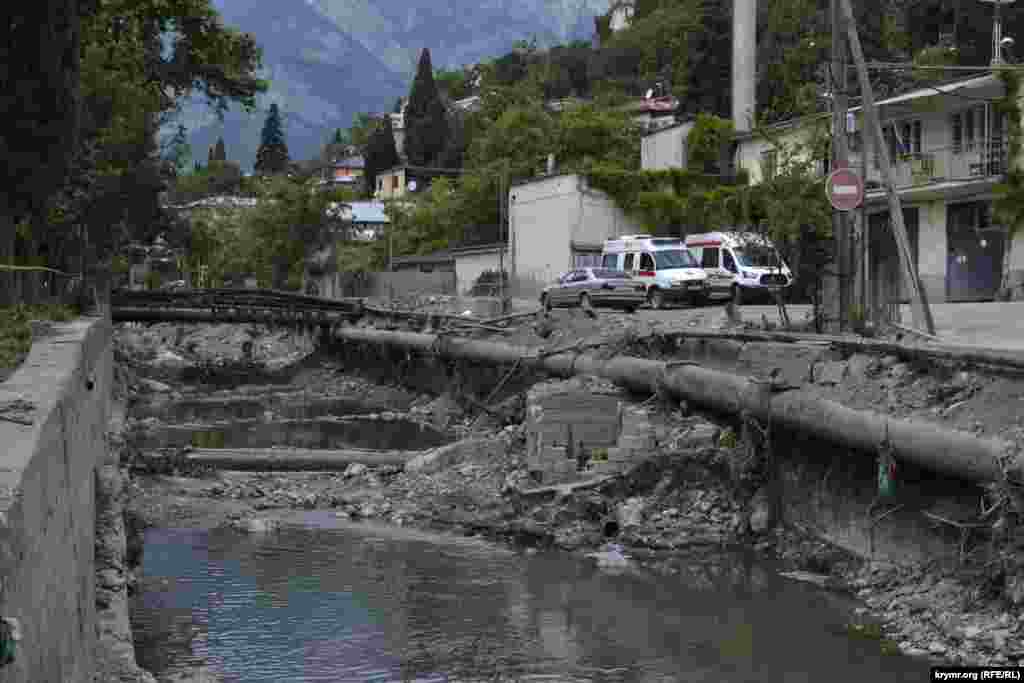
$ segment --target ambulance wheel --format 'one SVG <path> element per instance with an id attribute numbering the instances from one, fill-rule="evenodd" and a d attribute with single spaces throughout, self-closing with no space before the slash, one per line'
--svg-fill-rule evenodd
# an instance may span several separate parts
<path id="1" fill-rule="evenodd" d="M 664 294 L 659 288 L 651 288 L 648 292 L 648 301 L 652 309 L 657 310 L 663 309 L 665 305 Z"/>
<path id="2" fill-rule="evenodd" d="M 731 288 L 732 301 L 737 305 L 742 304 L 743 295 L 742 288 L 738 285 L 734 284 Z"/>

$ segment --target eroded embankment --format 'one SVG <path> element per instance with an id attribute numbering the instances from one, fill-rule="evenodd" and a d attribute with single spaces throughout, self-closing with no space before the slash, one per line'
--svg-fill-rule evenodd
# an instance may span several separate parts
<path id="1" fill-rule="evenodd" d="M 288 392 L 304 387 L 303 399 L 357 395 L 369 400 L 379 391 L 398 399 L 382 423 L 402 418 L 427 423 L 459 440 L 401 468 L 352 465 L 342 472 L 250 473 L 198 470 L 178 449 L 158 465 L 173 476 L 133 476 L 131 510 L 148 524 L 229 524 L 258 533 L 272 530 L 279 510 L 328 508 L 341 515 L 508 538 L 589 553 L 611 543 L 638 561 L 655 564 L 666 554 L 713 545 L 744 544 L 780 558 L 799 578 L 858 592 L 866 601 L 865 614 L 881 617 L 891 647 L 948 661 L 1015 662 L 1024 656 L 1018 633 L 1019 603 L 1013 509 L 1004 501 L 997 514 L 979 515 L 979 504 L 996 505 L 995 492 L 899 464 L 894 497 L 879 489 L 877 459 L 776 429 L 767 440 L 729 419 L 700 417 L 688 406 L 647 395 L 631 396 L 605 382 L 583 379 L 538 382 L 539 376 L 481 363 L 454 362 L 431 355 L 366 345 L 347 345 L 333 351 L 332 363 L 294 372 L 275 403 L 266 401 L 272 417 L 288 412 Z M 1003 406 L 1020 386 L 1009 378 L 991 378 L 974 369 L 926 367 L 888 358 L 841 356 L 808 361 L 807 379 L 822 395 L 852 401 L 865 397 L 896 414 L 930 414 L 934 418 L 970 414 L 986 434 L 1013 435 L 1001 413 L 982 410 L 986 404 Z M 157 392 L 171 405 L 206 400 L 189 396 L 187 388 L 165 375 L 165 387 L 132 380 L 140 395 L 136 412 L 152 422 L 160 411 L 143 409 Z M 679 345 L 634 338 L 619 339 L 618 349 L 665 359 L 679 359 Z M 124 363 L 147 373 L 159 350 L 149 360 L 126 354 Z M 382 388 L 366 378 L 402 385 Z M 873 627 L 862 626 L 855 631 L 874 635 Z M 130 451 L 125 461 L 141 462 Z"/>

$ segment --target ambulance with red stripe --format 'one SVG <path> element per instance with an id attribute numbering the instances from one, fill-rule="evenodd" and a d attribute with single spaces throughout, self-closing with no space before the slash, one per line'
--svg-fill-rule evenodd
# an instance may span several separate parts
<path id="1" fill-rule="evenodd" d="M 710 298 L 723 298 L 733 297 L 740 301 L 744 299 L 768 298 L 773 290 L 784 290 L 793 284 L 792 273 L 773 244 L 763 236 L 748 232 L 710 232 L 687 235 L 685 243 L 708 275 L 710 286 Z"/>
<path id="2" fill-rule="evenodd" d="M 624 271 L 645 287 L 647 299 L 652 308 L 659 309 L 669 302 L 684 300 L 695 306 L 706 300 L 708 276 L 679 238 L 655 237 L 648 235 L 629 235 L 605 240 L 602 258 L 602 267 Z"/>

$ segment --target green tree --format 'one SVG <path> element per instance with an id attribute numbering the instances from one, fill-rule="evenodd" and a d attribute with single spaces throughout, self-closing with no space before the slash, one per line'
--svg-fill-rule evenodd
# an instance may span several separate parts
<path id="1" fill-rule="evenodd" d="M 209 0 L 134 0 L 94 0 L 94 12 L 81 24 L 81 125 L 67 182 L 53 200 L 33 242 L 44 244 L 52 262 L 59 267 L 69 257 L 75 265 L 76 235 L 85 235 L 93 253 L 85 255 L 92 261 L 107 259 L 122 238 L 147 239 L 169 223 L 159 206 L 159 196 L 174 168 L 160 159 L 157 133 L 161 124 L 168 121 L 186 97 L 201 93 L 220 115 L 233 102 L 251 109 L 256 94 L 266 89 L 266 83 L 255 76 L 262 59 L 253 37 L 224 26 Z"/>
<path id="2" fill-rule="evenodd" d="M 27 212 L 40 212 L 46 201 L 56 194 L 73 163 L 74 153 L 79 138 L 81 38 L 81 20 L 96 8 L 93 4 L 70 0 L 42 0 L 15 7 L 11 5 L 0 23 L 0 110 L 3 124 L 0 128 L 0 156 L 3 160 L 0 170 L 0 263 L 9 263 L 14 254 L 17 222 Z M 41 36 L 46 36 L 44 45 L 40 43 Z"/>
<path id="3" fill-rule="evenodd" d="M 165 157 L 174 167 L 177 175 L 185 175 L 192 169 L 191 151 L 191 147 L 188 142 L 187 130 L 184 125 L 179 124 L 174 135 L 168 143 Z"/>
<path id="4" fill-rule="evenodd" d="M 214 148 L 213 160 L 223 162 L 227 160 L 226 153 L 226 149 L 224 141 L 222 137 L 219 137 Z"/>
<path id="5" fill-rule="evenodd" d="M 332 144 L 337 145 L 343 145 L 348 143 L 348 137 L 343 133 L 342 129 L 338 128 L 335 132 Z"/>
<path id="6" fill-rule="evenodd" d="M 448 125 L 446 109 L 440 98 L 433 76 L 429 49 L 425 48 L 421 54 L 417 72 L 410 91 L 409 100 L 405 115 L 405 131 L 404 146 L 405 154 L 410 164 L 420 166 L 433 166 L 439 164 L 439 160 L 446 147 L 448 138 Z"/>
<path id="7" fill-rule="evenodd" d="M 378 174 L 399 164 L 400 160 L 397 150 L 390 117 L 384 116 L 373 132 L 366 150 L 364 168 L 364 190 L 367 196 L 373 196 L 376 189 L 376 179 Z"/>
<path id="8" fill-rule="evenodd" d="M 264 174 L 278 174 L 286 171 L 290 161 L 288 150 L 285 140 L 279 108 L 277 104 L 273 102 L 270 106 L 261 134 L 261 142 L 258 149 L 254 168 L 257 173 Z"/>
<path id="9" fill-rule="evenodd" d="M 373 116 L 367 113 L 359 113 L 353 116 L 353 121 L 349 131 L 349 138 L 352 145 L 358 149 L 365 155 L 365 150 L 368 143 L 377 124 L 377 119 Z"/>

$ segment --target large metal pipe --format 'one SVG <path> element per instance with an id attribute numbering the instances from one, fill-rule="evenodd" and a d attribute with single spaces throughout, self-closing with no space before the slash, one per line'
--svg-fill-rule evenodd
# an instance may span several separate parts
<path id="1" fill-rule="evenodd" d="M 925 468 L 979 483 L 998 481 L 1003 477 L 1002 462 L 1015 446 L 1006 440 L 978 437 L 933 423 L 896 418 L 872 411 L 852 409 L 806 390 L 795 389 L 772 394 L 759 401 L 758 384 L 750 378 L 706 368 L 693 363 L 670 363 L 625 356 L 602 359 L 593 354 L 566 352 L 548 356 L 538 355 L 535 349 L 507 344 L 417 333 L 381 330 L 368 327 L 342 326 L 336 330 L 337 337 L 344 341 L 395 347 L 436 353 L 442 357 L 488 363 L 512 363 L 518 360 L 542 369 L 555 376 L 594 375 L 635 391 L 655 391 L 659 386 L 678 398 L 722 412 L 734 414 L 746 409 L 756 417 L 855 449 L 873 452 L 886 440 L 897 457 Z M 1020 457 L 1015 457 L 1004 465 L 1015 478 L 1021 471 Z"/>

